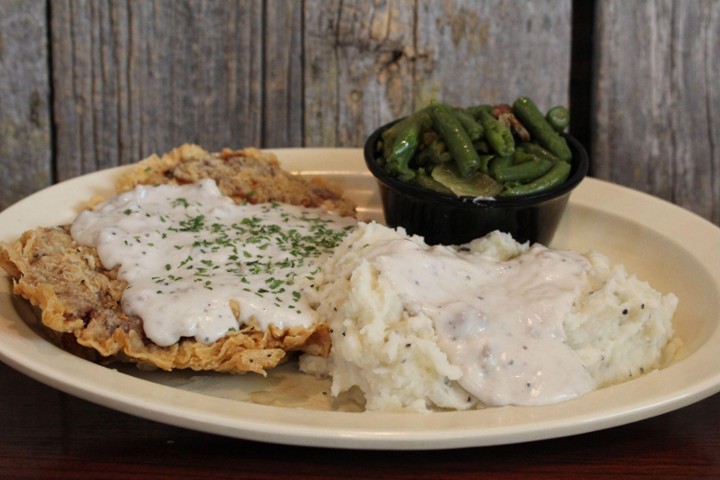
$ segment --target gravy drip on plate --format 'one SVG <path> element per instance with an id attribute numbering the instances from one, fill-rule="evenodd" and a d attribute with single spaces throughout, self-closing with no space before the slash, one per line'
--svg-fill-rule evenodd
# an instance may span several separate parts
<path id="1" fill-rule="evenodd" d="M 212 343 L 230 331 L 250 322 L 265 330 L 271 325 L 282 328 L 311 326 L 316 320 L 316 314 L 309 306 L 294 282 L 298 276 L 313 276 L 322 256 L 328 255 L 356 221 L 319 210 L 283 204 L 238 205 L 222 195 L 211 179 L 192 185 L 139 186 L 106 202 L 94 210 L 81 213 L 72 225 L 71 234 L 80 244 L 95 245 L 104 267 L 111 270 L 119 265 L 119 278 L 129 282 L 122 298 L 122 308 L 127 314 L 142 317 L 145 332 L 149 339 L 161 346 L 173 345 L 182 337 L 193 337 L 202 343 Z"/>
<path id="2" fill-rule="evenodd" d="M 440 347 L 448 355 L 449 361 L 463 370 L 459 384 L 486 405 L 537 405 L 553 403 L 577 397 L 595 388 L 595 383 L 577 355 L 565 342 L 563 319 L 571 310 L 590 267 L 586 259 L 573 252 L 552 250 L 536 244 L 512 260 L 500 261 L 477 253 L 441 246 L 427 248 L 408 240 L 393 240 L 374 252 L 381 274 L 388 277 L 400 294 L 406 310 L 411 314 L 423 313 L 433 319 Z"/>

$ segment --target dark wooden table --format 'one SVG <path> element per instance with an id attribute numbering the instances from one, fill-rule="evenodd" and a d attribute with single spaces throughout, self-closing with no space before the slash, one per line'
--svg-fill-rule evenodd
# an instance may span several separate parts
<path id="1" fill-rule="evenodd" d="M 211 479 L 243 478 L 276 479 L 312 478 L 373 479 L 381 478 L 514 479 L 626 478 L 679 479 L 720 478 L 720 394 L 683 409 L 638 423 L 579 436 L 515 445 L 435 451 L 356 451 L 284 446 L 239 440 L 190 431 L 134 417 L 86 402 L 43 385 L 0 363 L 0 479 Z"/>

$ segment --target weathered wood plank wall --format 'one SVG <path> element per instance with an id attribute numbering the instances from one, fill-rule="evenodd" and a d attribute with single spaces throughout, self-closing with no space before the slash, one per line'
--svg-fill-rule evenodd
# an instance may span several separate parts
<path id="1" fill-rule="evenodd" d="M 573 33 L 594 37 L 593 88 L 570 95 L 573 0 L 340 1 L 336 0 L 199 1 L 0 0 L 0 160 L 4 172 L 0 179 L 0 209 L 50 183 L 109 166 L 128 163 L 187 141 L 212 149 L 253 145 L 264 147 L 307 146 L 359 147 L 370 130 L 435 98 L 454 103 L 508 100 L 529 92 L 542 107 L 574 100 L 592 105 L 588 120 L 594 175 L 646 191 L 678 203 L 720 225 L 720 198 L 719 93 L 720 2 L 713 0 L 596 0 L 594 31 Z"/>
<path id="2" fill-rule="evenodd" d="M 720 225 L 720 3 L 716 0 L 669 0 L 635 1 L 612 0 L 599 2 L 597 16 L 596 73 L 593 154 L 594 171 L 597 176 L 655 194 L 689 209 Z"/>
<path id="3" fill-rule="evenodd" d="M 305 129 L 304 144 L 308 146 L 362 146 L 365 136 L 378 126 L 424 105 L 433 98 L 460 105 L 483 101 L 511 101 L 520 92 L 532 92 L 537 102 L 545 105 L 568 102 L 570 64 L 571 2 L 554 0 L 532 1 L 478 1 L 448 2 L 348 2 L 306 1 L 304 30 L 305 34 Z M 541 70 L 547 75 L 532 75 Z"/>
<path id="4" fill-rule="evenodd" d="M 411 0 L 381 2 L 351 1 L 139 1 L 135 2 L 76 0 L 33 1 L 32 5 L 40 12 L 47 6 L 49 21 L 38 29 L 37 37 L 51 39 L 50 47 L 40 42 L 33 53 L 43 59 L 49 56 L 46 92 L 52 92 L 53 143 L 48 143 L 56 182 L 102 168 L 128 163 L 186 142 L 196 142 L 209 149 L 253 145 L 266 147 L 309 146 L 360 147 L 370 130 L 434 98 L 460 103 L 511 98 L 518 92 L 532 91 L 541 104 L 568 102 L 571 0 L 460 2 L 418 2 Z M 1 196 L 4 206 L 40 186 L 32 185 L 14 195 Z M 516 70 L 536 71 L 548 67 L 548 75 L 516 75 Z M 23 74 L 10 62 L 4 68 L 20 79 Z M 5 42 L 16 42 L 15 29 L 8 29 Z M 3 0 L 5 9 L 22 10 L 15 2 Z M 15 148 L 5 161 L 21 156 L 21 148 Z M 506 34 L 522 30 L 522 35 Z"/>
<path id="5" fill-rule="evenodd" d="M 0 204 L 0 209 L 52 183 L 52 163 L 50 103 L 51 103 L 49 73 L 46 6 L 44 2 L 11 2 L 0 0 Z"/>
<path id="6" fill-rule="evenodd" d="M 54 155 L 58 181 L 98 169 L 132 162 L 155 151 L 164 151 L 185 142 L 199 143 L 214 149 L 231 144 L 233 140 L 256 145 L 261 141 L 261 114 L 263 98 L 263 11 L 261 2 L 200 2 L 148 1 L 132 2 L 80 0 L 59 0 L 50 2 L 55 135 L 56 148 Z"/>

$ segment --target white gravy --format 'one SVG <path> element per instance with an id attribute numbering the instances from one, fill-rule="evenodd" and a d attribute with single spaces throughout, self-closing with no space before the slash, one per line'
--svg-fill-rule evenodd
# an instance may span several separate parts
<path id="1" fill-rule="evenodd" d="M 426 249 L 409 240 L 395 240 L 377 249 L 371 256 L 375 256 L 382 275 L 386 275 L 401 295 L 406 310 L 410 313 L 423 312 L 433 319 L 441 348 L 452 362 L 463 370 L 459 384 L 486 405 L 538 405 L 558 402 L 579 396 L 595 388 L 594 382 L 579 358 L 566 343 L 562 320 L 570 310 L 590 267 L 583 257 L 573 252 L 551 250 L 539 245 L 532 246 L 528 251 L 509 261 L 499 261 L 480 254 L 439 246 Z"/>
<path id="2" fill-rule="evenodd" d="M 149 339 L 161 346 L 173 345 L 182 337 L 193 337 L 202 343 L 212 343 L 230 331 L 251 322 L 266 330 L 270 324 L 282 328 L 310 325 L 316 321 L 316 315 L 295 285 L 294 279 L 299 276 L 312 276 L 324 256 L 330 253 L 355 223 L 353 219 L 342 218 L 319 210 L 281 204 L 237 205 L 222 195 L 213 181 L 207 180 L 198 184 L 178 186 L 142 186 L 111 199 L 94 210 L 81 213 L 72 225 L 71 234 L 80 244 L 95 245 L 105 269 L 119 268 L 119 278 L 129 282 L 121 300 L 124 312 L 142 318 L 145 332 Z"/>

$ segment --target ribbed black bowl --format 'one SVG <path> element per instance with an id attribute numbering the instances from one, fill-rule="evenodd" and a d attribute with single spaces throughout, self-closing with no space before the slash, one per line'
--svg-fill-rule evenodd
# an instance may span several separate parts
<path id="1" fill-rule="evenodd" d="M 550 190 L 524 196 L 483 199 L 471 197 L 458 197 L 439 193 L 414 185 L 403 182 L 389 175 L 376 161 L 379 155 L 378 143 L 383 131 L 396 122 L 392 122 L 379 128 L 368 137 L 364 146 L 364 157 L 368 168 L 377 179 L 381 196 L 383 209 L 387 225 L 393 227 L 404 227 L 409 234 L 422 235 L 428 244 L 463 244 L 496 230 L 510 233 L 518 242 L 549 244 L 555 233 L 572 191 L 587 175 L 589 164 L 587 152 L 576 139 L 564 134 L 572 153 L 572 167 L 569 176 L 564 183 Z"/>

